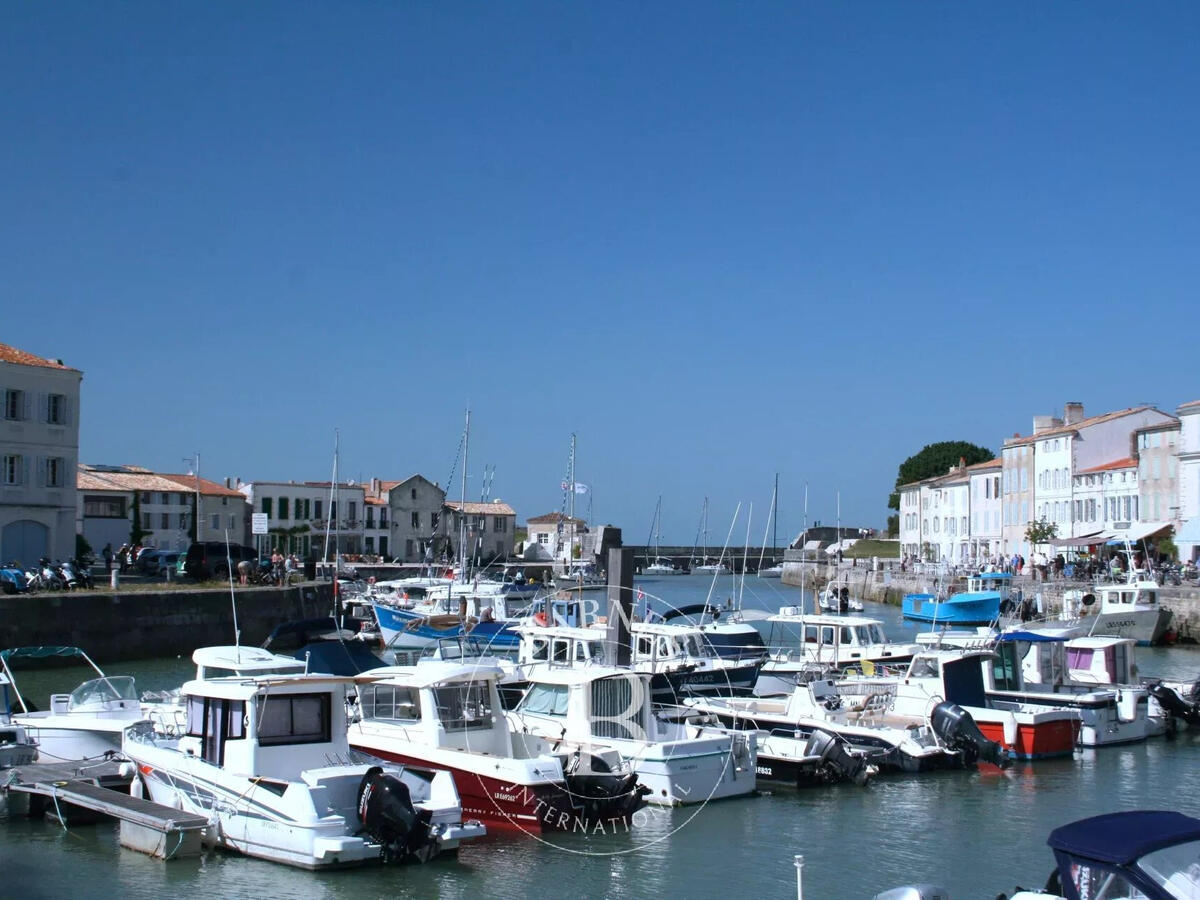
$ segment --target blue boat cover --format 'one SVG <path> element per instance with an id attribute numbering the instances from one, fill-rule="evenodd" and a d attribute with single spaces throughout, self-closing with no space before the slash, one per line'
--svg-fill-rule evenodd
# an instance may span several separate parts
<path id="1" fill-rule="evenodd" d="M 1022 641 L 1034 643 L 1039 642 L 1066 642 L 1066 637 L 1059 635 L 1052 635 L 1031 631 L 1007 631 L 1000 634 L 997 639 L 999 642 L 1012 641 Z"/>
<path id="2" fill-rule="evenodd" d="M 1200 840 L 1200 820 L 1174 811 L 1127 811 L 1100 815 L 1065 825 L 1052 831 L 1047 840 L 1048 845 L 1055 850 L 1110 864 L 1128 864 L 1147 853 L 1172 845 L 1192 840 Z"/>

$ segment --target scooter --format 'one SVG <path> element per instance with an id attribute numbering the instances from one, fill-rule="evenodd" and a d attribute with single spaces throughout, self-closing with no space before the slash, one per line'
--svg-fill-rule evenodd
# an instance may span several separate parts
<path id="1" fill-rule="evenodd" d="M 84 561 L 80 559 L 69 560 L 64 566 L 64 570 L 69 566 L 73 575 L 77 587 L 84 589 L 93 589 L 95 585 L 90 570 L 90 566 Z"/>
<path id="2" fill-rule="evenodd" d="M 29 582 L 23 569 L 15 562 L 11 562 L 6 565 L 0 566 L 0 590 L 6 594 L 27 593 L 29 589 Z"/>

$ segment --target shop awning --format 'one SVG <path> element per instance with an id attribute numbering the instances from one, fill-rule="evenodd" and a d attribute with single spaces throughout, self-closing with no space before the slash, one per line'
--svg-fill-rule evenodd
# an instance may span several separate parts
<path id="1" fill-rule="evenodd" d="M 1158 536 L 1173 527 L 1171 522 L 1146 522 L 1133 524 L 1129 529 L 1109 531 L 1107 543 L 1112 544 L 1120 544 L 1127 541 L 1131 543 Z"/>
<path id="2" fill-rule="evenodd" d="M 1091 534 L 1077 537 L 1052 539 L 1048 542 L 1052 547 L 1059 548 L 1079 548 L 1102 544 L 1106 543 L 1108 539 L 1105 532 L 1096 532 Z"/>

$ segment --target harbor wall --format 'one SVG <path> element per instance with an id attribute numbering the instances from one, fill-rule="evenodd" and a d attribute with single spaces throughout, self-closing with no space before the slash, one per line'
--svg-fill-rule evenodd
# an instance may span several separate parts
<path id="1" fill-rule="evenodd" d="M 803 585 L 810 589 L 821 589 L 831 580 L 844 580 L 855 595 L 872 601 L 900 605 L 905 593 L 934 592 L 941 586 L 931 574 L 900 573 L 895 566 L 882 565 L 877 570 L 862 561 L 857 567 L 843 562 L 842 567 L 784 562 L 783 582 L 795 586 Z M 1163 586 L 1158 589 L 1159 602 L 1173 613 L 1171 628 L 1175 631 L 1178 642 L 1188 644 L 1200 644 L 1200 586 Z M 1083 584 L 1066 580 L 1035 581 L 1027 577 L 1019 577 L 1014 580 L 1014 588 L 1021 590 L 1027 598 L 1041 595 L 1043 615 L 1056 615 L 1061 608 L 1064 591 L 1084 588 Z M 952 584 L 963 585 L 962 577 L 952 580 Z"/>
<path id="2" fill-rule="evenodd" d="M 167 591 L 79 591 L 0 596 L 0 648 L 36 645 L 68 645 L 82 648 L 102 665 L 109 661 L 178 655 L 188 656 L 199 646 L 232 644 L 234 640 L 233 613 L 229 588 L 205 590 L 181 588 Z M 274 627 L 285 621 L 328 614 L 332 605 L 332 586 L 327 582 L 312 582 L 286 587 L 243 588 L 237 591 L 237 620 L 243 645 L 260 645 Z"/>

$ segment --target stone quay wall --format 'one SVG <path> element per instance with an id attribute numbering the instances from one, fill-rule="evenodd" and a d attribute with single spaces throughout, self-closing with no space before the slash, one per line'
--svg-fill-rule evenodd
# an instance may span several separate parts
<path id="1" fill-rule="evenodd" d="M 190 654 L 199 646 L 234 644 L 233 611 L 229 589 L 191 589 L 183 587 L 165 591 L 79 591 L 0 596 L 0 648 L 37 645 L 67 645 L 80 647 L 103 666 L 110 661 Z M 237 620 L 243 645 L 260 645 L 274 627 L 285 621 L 330 614 L 332 606 L 332 585 L 327 582 L 310 582 L 288 587 L 241 588 L 237 592 Z"/>
<path id="2" fill-rule="evenodd" d="M 781 581 L 796 586 L 803 584 L 806 588 L 819 590 L 833 580 L 847 583 L 855 595 L 872 601 L 900 605 L 905 594 L 936 591 L 940 587 L 952 587 L 957 590 L 963 589 L 964 583 L 961 577 L 949 577 L 950 585 L 940 584 L 938 576 L 928 573 L 899 572 L 897 567 L 882 567 L 876 571 L 868 561 L 861 561 L 857 567 L 846 561 L 840 566 L 785 562 Z M 1159 588 L 1159 602 L 1173 613 L 1171 628 L 1175 631 L 1178 642 L 1188 644 L 1200 644 L 1200 586 L 1164 586 Z M 1026 576 L 1014 578 L 1014 588 L 1021 590 L 1026 597 L 1041 595 L 1043 615 L 1056 615 L 1061 608 L 1063 593 L 1067 590 L 1086 588 L 1086 584 L 1064 580 L 1036 581 Z"/>

